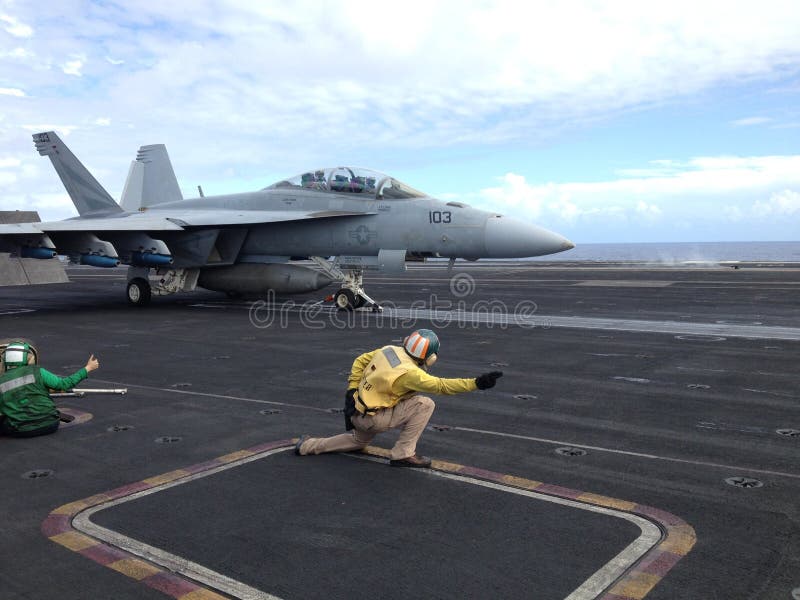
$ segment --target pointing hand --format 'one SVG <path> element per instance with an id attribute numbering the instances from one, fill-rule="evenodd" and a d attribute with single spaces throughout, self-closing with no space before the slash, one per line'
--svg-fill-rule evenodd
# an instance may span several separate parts
<path id="1" fill-rule="evenodd" d="M 496 380 L 502 377 L 503 373 L 498 371 L 492 371 L 494 372 L 486 373 L 481 375 L 475 379 L 478 389 L 483 390 L 488 389 L 494 387 Z"/>

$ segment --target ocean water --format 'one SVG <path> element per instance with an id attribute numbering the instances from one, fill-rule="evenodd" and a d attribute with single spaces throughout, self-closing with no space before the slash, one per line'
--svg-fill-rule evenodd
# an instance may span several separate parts
<path id="1" fill-rule="evenodd" d="M 800 262 L 800 241 L 793 242 L 738 242 L 620 243 L 577 244 L 574 249 L 554 255 L 544 256 L 528 260 L 549 261 L 639 261 L 666 264 L 681 264 L 689 262 L 706 263 L 716 263 L 720 261 L 735 261 Z"/>

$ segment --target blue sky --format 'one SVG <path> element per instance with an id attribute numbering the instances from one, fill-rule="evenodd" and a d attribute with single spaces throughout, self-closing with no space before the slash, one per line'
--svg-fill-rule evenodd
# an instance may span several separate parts
<path id="1" fill-rule="evenodd" d="M 48 161 L 35 153 L 30 134 L 54 128 L 114 197 L 120 196 L 131 159 L 141 144 L 166 143 L 184 195 L 192 196 L 200 183 L 207 195 L 256 189 L 312 167 L 351 164 L 386 171 L 429 194 L 507 213 L 556 231 L 577 242 L 797 240 L 800 225 L 800 7 L 796 2 L 674 2 L 667 3 L 566 1 L 557 3 L 410 1 L 402 3 L 293 1 L 289 2 L 89 2 L 66 0 L 53 4 L 0 0 L 0 210 L 37 208 L 45 221 L 71 217 L 75 211 Z"/>

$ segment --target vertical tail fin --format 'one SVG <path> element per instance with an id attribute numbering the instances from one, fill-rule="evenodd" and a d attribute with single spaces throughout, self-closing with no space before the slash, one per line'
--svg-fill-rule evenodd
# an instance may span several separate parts
<path id="1" fill-rule="evenodd" d="M 76 157 L 72 153 L 54 131 L 33 134 L 33 140 L 40 155 L 49 157 L 53 165 L 75 206 L 81 216 L 106 216 L 123 212 L 121 208 Z"/>
<path id="2" fill-rule="evenodd" d="M 161 144 L 143 146 L 139 149 L 136 160 L 132 162 L 121 200 L 122 207 L 128 211 L 133 211 L 163 203 L 182 200 L 183 198 L 165 146 Z"/>

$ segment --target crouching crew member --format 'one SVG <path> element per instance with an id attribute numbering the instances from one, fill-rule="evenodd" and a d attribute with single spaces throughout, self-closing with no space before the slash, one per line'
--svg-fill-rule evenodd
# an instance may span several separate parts
<path id="1" fill-rule="evenodd" d="M 402 346 L 387 346 L 361 355 L 355 359 L 349 377 L 345 408 L 346 429 L 353 431 L 327 438 L 313 438 L 306 435 L 302 436 L 295 447 L 295 454 L 302 455 L 358 450 L 366 447 L 377 434 L 392 429 L 402 429 L 399 437 L 391 452 L 391 466 L 429 467 L 431 460 L 416 453 L 416 445 L 435 408 L 434 401 L 418 392 L 437 394 L 453 394 L 491 388 L 503 373 L 497 371 L 481 375 L 476 378 L 438 378 L 428 374 L 426 370 L 436 362 L 440 346 L 439 339 L 433 331 L 421 328 L 406 337 Z"/>
<path id="2" fill-rule="evenodd" d="M 60 414 L 49 394 L 49 390 L 67 391 L 86 378 L 90 372 L 100 367 L 98 360 L 92 355 L 85 366 L 70 376 L 61 378 L 36 365 L 36 352 L 28 343 L 16 341 L 9 343 L 3 353 L 3 368 L 5 372 L 0 375 L 0 433 L 16 437 L 30 437 L 54 433 L 59 427 Z"/>

